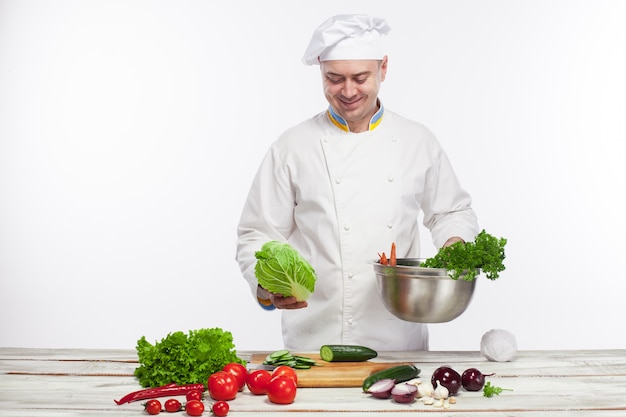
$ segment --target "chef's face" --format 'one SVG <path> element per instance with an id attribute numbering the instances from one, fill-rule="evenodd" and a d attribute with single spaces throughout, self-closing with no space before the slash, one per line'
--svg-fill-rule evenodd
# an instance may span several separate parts
<path id="1" fill-rule="evenodd" d="M 385 56 L 382 61 L 374 60 L 346 60 L 324 61 L 320 64 L 322 74 L 324 94 L 329 103 L 336 112 L 347 121 L 351 132 L 360 132 L 368 130 L 370 119 L 378 109 L 377 98 L 381 83 L 385 78 L 387 67 L 387 57 Z"/>

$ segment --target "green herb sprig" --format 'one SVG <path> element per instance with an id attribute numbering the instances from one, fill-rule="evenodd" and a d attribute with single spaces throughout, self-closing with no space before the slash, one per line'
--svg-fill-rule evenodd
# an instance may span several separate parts
<path id="1" fill-rule="evenodd" d="M 506 389 L 496 386 L 492 385 L 489 381 L 484 385 L 483 390 L 483 396 L 486 397 L 493 397 L 494 395 L 498 395 L 504 391 L 512 391 L 512 389 Z"/>
<path id="2" fill-rule="evenodd" d="M 494 280 L 499 277 L 499 273 L 506 269 L 503 263 L 505 256 L 505 252 L 504 248 L 507 242 L 506 238 L 497 238 L 482 230 L 477 236 L 473 242 L 457 242 L 447 247 L 441 248 L 435 256 L 427 259 L 420 265 L 424 267 L 437 268 L 444 268 L 448 270 L 449 274 L 452 279 L 458 279 L 463 274 L 463 278 L 468 281 L 473 281 L 481 269 L 488 279 Z"/>

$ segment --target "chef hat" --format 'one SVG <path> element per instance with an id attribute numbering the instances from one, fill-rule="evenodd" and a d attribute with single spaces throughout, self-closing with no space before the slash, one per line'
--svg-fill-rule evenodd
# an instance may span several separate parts
<path id="1" fill-rule="evenodd" d="M 361 14 L 344 14 L 331 17 L 319 26 L 315 31 L 302 59 L 303 63 L 310 65 L 317 65 L 320 61 L 337 60 L 381 60 L 385 55 L 384 37 L 391 30 L 387 22 L 383 19 Z"/>

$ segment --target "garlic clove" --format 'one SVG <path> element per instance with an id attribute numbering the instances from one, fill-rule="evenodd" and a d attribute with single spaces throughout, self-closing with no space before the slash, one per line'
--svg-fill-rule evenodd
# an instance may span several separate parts
<path id="1" fill-rule="evenodd" d="M 421 402 L 426 405 L 432 405 L 434 402 L 434 398 L 429 396 L 428 396 L 426 397 L 422 397 L 418 400 Z"/>

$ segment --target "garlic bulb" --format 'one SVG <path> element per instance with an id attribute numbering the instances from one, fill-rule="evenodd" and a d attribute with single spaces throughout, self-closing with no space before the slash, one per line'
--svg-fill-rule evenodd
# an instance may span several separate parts
<path id="1" fill-rule="evenodd" d="M 443 400 L 444 399 L 448 398 L 449 392 L 449 390 L 438 381 L 437 382 L 437 388 L 434 389 L 434 398 Z"/>
<path id="2" fill-rule="evenodd" d="M 433 397 L 434 395 L 434 388 L 431 382 L 429 381 L 424 381 L 417 386 L 418 390 L 418 397 Z"/>

